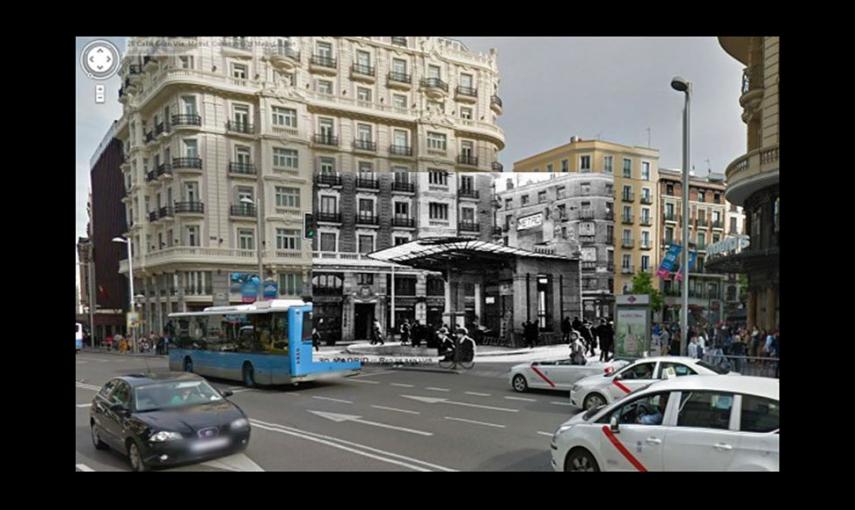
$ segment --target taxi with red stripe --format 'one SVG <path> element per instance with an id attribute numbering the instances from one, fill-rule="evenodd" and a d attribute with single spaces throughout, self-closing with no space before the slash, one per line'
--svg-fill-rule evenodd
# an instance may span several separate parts
<path id="1" fill-rule="evenodd" d="M 556 429 L 551 444 L 552 468 L 560 471 L 779 471 L 779 380 L 774 378 L 718 375 L 677 377 L 654 383 L 607 406 L 579 413 Z"/>
<path id="2" fill-rule="evenodd" d="M 730 372 L 695 358 L 675 356 L 660 356 L 643 358 L 635 361 L 612 373 L 603 373 L 583 378 L 571 386 L 570 400 L 573 405 L 588 410 L 611 403 L 640 388 L 648 385 L 656 381 L 666 379 L 671 372 L 675 376 L 700 375 L 722 375 L 726 374 L 739 375 L 735 372 Z"/>
<path id="3" fill-rule="evenodd" d="M 611 373 L 628 364 L 628 361 L 619 361 L 607 362 L 589 361 L 582 365 L 573 363 L 571 358 L 546 361 L 534 361 L 513 366 L 510 370 L 510 383 L 513 389 L 518 392 L 524 392 L 531 388 L 568 391 L 578 381 L 594 374 L 604 374 Z"/>

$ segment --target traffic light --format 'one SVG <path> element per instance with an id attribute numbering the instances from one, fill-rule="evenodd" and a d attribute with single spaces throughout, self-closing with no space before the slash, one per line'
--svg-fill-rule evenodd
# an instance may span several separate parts
<path id="1" fill-rule="evenodd" d="M 313 239 L 315 236 L 315 227 L 313 219 L 313 214 L 309 213 L 305 213 L 304 218 L 304 239 Z"/>

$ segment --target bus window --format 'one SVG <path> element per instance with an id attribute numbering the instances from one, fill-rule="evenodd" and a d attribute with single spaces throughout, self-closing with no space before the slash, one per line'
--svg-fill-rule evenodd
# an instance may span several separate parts
<path id="1" fill-rule="evenodd" d="M 289 348 L 288 337 L 288 324 L 287 313 L 275 313 L 270 314 L 273 339 L 274 346 L 274 350 L 278 352 L 287 353 Z"/>
<path id="2" fill-rule="evenodd" d="M 303 322 L 302 329 L 302 338 L 303 342 L 312 342 L 313 321 L 312 316 L 312 311 L 304 311 L 302 315 Z"/>

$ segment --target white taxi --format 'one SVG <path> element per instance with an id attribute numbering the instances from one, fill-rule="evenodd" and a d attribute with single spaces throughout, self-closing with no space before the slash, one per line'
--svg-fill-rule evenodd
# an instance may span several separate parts
<path id="1" fill-rule="evenodd" d="M 551 445 L 552 466 L 555 471 L 779 471 L 779 380 L 765 377 L 687 376 L 657 382 L 606 407 L 578 414 L 560 426 L 554 434 Z"/>
<path id="2" fill-rule="evenodd" d="M 548 361 L 535 361 L 516 365 L 511 368 L 509 373 L 511 387 L 518 392 L 524 392 L 532 388 L 568 391 L 578 380 L 594 375 L 610 374 L 629 363 L 625 361 L 601 362 L 595 361 L 589 362 L 584 365 L 573 364 L 572 359 L 564 359 Z"/>
<path id="3" fill-rule="evenodd" d="M 640 388 L 659 380 L 665 379 L 672 369 L 675 376 L 699 375 L 718 375 L 729 374 L 738 375 L 695 358 L 675 356 L 660 356 L 643 358 L 635 361 L 614 372 L 590 376 L 580 380 L 571 387 L 570 400 L 572 405 L 588 410 L 611 403 Z"/>

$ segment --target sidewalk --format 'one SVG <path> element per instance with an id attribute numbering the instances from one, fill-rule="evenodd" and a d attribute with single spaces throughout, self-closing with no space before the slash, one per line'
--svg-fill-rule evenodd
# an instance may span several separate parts
<path id="1" fill-rule="evenodd" d="M 124 353 L 117 350 L 109 350 L 105 348 L 101 347 L 95 348 L 89 347 L 85 347 L 79 352 L 83 353 L 102 354 L 126 356 L 141 357 L 165 357 L 169 355 L 163 354 L 156 354 L 155 352 L 139 353 L 133 353 L 132 351 L 124 352 Z"/>

